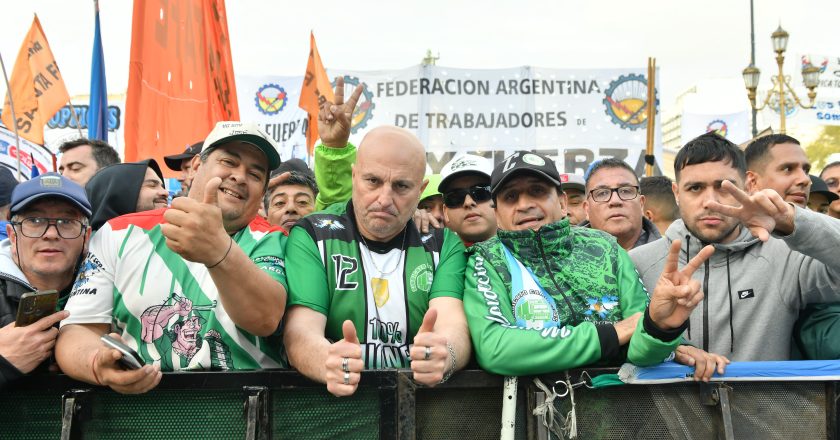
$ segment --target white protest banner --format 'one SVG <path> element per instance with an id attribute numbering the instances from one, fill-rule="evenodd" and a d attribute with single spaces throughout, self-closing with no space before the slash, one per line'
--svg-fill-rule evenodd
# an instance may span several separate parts
<path id="1" fill-rule="evenodd" d="M 299 76 L 284 77 L 280 76 L 245 76 L 241 75 L 236 77 L 237 91 L 239 102 L 240 120 L 255 123 L 276 141 L 282 161 L 292 158 L 300 158 L 306 161 L 306 141 L 305 132 L 307 124 L 307 113 L 298 106 L 303 77 Z"/>
<path id="2" fill-rule="evenodd" d="M 700 135 L 713 131 L 726 138 L 736 144 L 740 144 L 751 138 L 751 116 L 749 111 L 744 111 L 727 114 L 703 114 L 684 111 L 681 118 L 681 137 L 684 143 Z"/>
<path id="3" fill-rule="evenodd" d="M 396 125 L 413 131 L 427 147 L 427 160 L 431 172 L 436 173 L 458 152 L 473 152 L 501 161 L 507 154 L 519 149 L 540 151 L 555 158 L 561 171 L 583 173 L 595 159 L 615 157 L 625 160 L 641 174 L 644 169 L 647 82 L 644 69 L 550 69 L 531 67 L 486 70 L 449 68 L 440 66 L 414 66 L 405 69 L 384 71 L 339 71 L 328 69 L 329 78 L 344 75 L 347 97 L 358 84 L 366 86 L 353 117 L 351 141 L 358 143 L 369 129 L 382 125 Z M 260 123 L 281 145 L 281 155 L 288 157 L 304 145 L 305 113 L 296 107 L 302 77 L 237 77 L 241 119 Z M 661 157 L 660 131 L 656 129 L 655 156 Z M 281 106 L 277 101 L 284 92 L 288 102 Z"/>
<path id="4" fill-rule="evenodd" d="M 0 126 L 0 163 L 5 166 L 13 170 L 13 174 L 17 177 L 18 158 L 20 155 L 20 168 L 22 180 L 27 180 L 31 178 L 32 165 L 36 167 L 39 175 L 50 171 L 54 171 L 52 156 L 49 151 L 39 145 L 33 143 L 21 138 L 21 148 L 18 148 L 14 133 Z"/>
<path id="5" fill-rule="evenodd" d="M 840 57 L 836 56 L 828 56 L 812 54 L 807 54 L 800 57 L 802 67 L 811 64 L 819 68 L 821 72 L 819 84 L 816 90 L 820 94 L 827 93 L 831 96 L 840 95 Z"/>

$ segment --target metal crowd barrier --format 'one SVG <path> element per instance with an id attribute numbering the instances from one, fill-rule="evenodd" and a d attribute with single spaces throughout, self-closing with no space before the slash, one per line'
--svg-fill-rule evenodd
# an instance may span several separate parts
<path id="1" fill-rule="evenodd" d="M 32 375 L 0 391 L 0 438 L 5 439 L 281 439 L 499 439 L 502 426 L 503 378 L 480 371 L 462 371 L 445 384 L 431 389 L 414 384 L 409 370 L 364 371 L 361 384 L 353 398 L 335 398 L 324 387 L 290 371 L 166 373 L 158 387 L 144 395 L 124 395 L 72 380 L 62 375 Z M 581 386 L 574 389 L 578 439 L 703 439 L 726 438 L 797 439 L 838 438 L 836 401 L 838 394 L 835 382 L 750 382 L 709 384 L 629 385 L 596 389 Z M 530 412 L 547 397 L 530 378 L 519 378 L 519 392 L 512 404 L 515 408 L 514 439 L 558 439 Z M 561 425 L 571 409 L 570 395 L 554 399 L 555 419 Z M 548 387 L 565 378 L 564 374 L 539 377 Z M 588 369 L 590 376 L 616 371 L 607 369 Z M 580 370 L 570 374 L 581 378 Z"/>

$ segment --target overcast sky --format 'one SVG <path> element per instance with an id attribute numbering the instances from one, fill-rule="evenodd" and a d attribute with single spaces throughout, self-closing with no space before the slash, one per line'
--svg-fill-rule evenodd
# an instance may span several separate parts
<path id="1" fill-rule="evenodd" d="M 319 2 L 237 0 L 226 2 L 235 74 L 301 75 L 305 68 L 309 29 L 314 31 L 326 67 L 353 70 L 375 70 L 401 68 L 418 64 L 428 48 L 441 55 L 438 65 L 467 68 L 495 68 L 528 65 L 553 68 L 645 67 L 647 56 L 655 56 L 660 70 L 660 103 L 666 111 L 680 93 L 703 79 L 738 76 L 750 60 L 748 0 L 663 1 L 458 1 L 454 0 Z M 34 12 L 39 16 L 71 95 L 88 94 L 93 28 L 93 0 L 30 0 L 7 2 L 0 17 L 0 53 L 10 71 Z M 756 56 L 764 84 L 769 84 L 769 73 L 775 70 L 770 35 L 780 23 L 790 33 L 788 73 L 793 74 L 795 84 L 801 83 L 797 56 L 806 53 L 840 56 L 840 39 L 837 22 L 840 12 L 840 1 L 791 0 L 755 0 Z M 109 93 L 124 93 L 127 87 L 132 5 L 128 0 L 101 0 L 100 5 Z M 5 84 L 0 84 L 0 93 L 5 94 Z M 315 10 L 314 5 L 331 7 Z"/>

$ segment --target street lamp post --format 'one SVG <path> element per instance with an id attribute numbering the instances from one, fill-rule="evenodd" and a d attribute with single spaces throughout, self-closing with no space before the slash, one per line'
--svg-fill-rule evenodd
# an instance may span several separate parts
<path id="1" fill-rule="evenodd" d="M 780 131 L 783 135 L 786 131 L 786 112 L 788 92 L 792 100 L 791 105 L 797 105 L 805 109 L 813 108 L 816 95 L 816 88 L 819 81 L 820 69 L 810 64 L 803 66 L 802 71 L 803 82 L 808 91 L 809 105 L 802 104 L 790 84 L 790 77 L 783 74 L 784 55 L 789 38 L 789 34 L 780 27 L 772 33 L 771 37 L 778 67 L 778 74 L 772 77 L 774 87 L 769 89 L 765 98 L 759 107 L 756 103 L 756 92 L 760 77 L 760 70 L 752 63 L 743 70 L 742 74 L 752 109 L 758 111 L 766 107 L 774 97 L 778 100 L 780 116 Z"/>

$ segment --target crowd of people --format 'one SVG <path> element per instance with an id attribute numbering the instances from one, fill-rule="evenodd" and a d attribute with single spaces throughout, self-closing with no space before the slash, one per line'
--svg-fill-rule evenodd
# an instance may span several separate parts
<path id="1" fill-rule="evenodd" d="M 669 359 L 694 367 L 697 381 L 722 373 L 730 361 L 840 358 L 840 226 L 840 162 L 827 165 L 819 177 L 809 175 L 810 162 L 796 139 L 782 134 L 757 138 L 744 150 L 712 132 L 688 141 L 675 157 L 675 182 L 662 176 L 639 178 L 628 164 L 615 158 L 598 161 L 583 175 L 560 173 L 550 156 L 518 150 L 495 165 L 488 157 L 458 154 L 437 175 L 425 176 L 425 148 L 411 132 L 392 126 L 373 128 L 355 145 L 350 142 L 351 117 L 362 88 L 345 99 L 343 82 L 338 80 L 334 102 L 321 97 L 314 171 L 298 159 L 281 163 L 274 141 L 252 123 L 219 122 L 205 139 L 164 160 L 167 167 L 179 174 L 183 194 L 168 203 L 162 170 L 154 159 L 124 164 L 110 145 L 85 138 L 63 144 L 59 173 L 48 173 L 19 184 L 0 167 L 0 210 L 8 238 L 0 243 L 0 380 L 3 385 L 48 363 L 75 379 L 130 394 L 153 390 L 165 372 L 181 370 L 244 370 L 292 367 L 338 396 L 353 395 L 365 369 L 403 368 L 412 370 L 415 382 L 434 387 L 471 363 L 498 375 L 532 375 L 586 366 L 653 365 Z M 59 291 L 58 311 L 28 326 L 16 326 L 16 311 L 25 291 Z M 100 342 L 105 333 L 134 349 L 146 365 L 134 370 L 120 363 L 123 353 Z"/>

